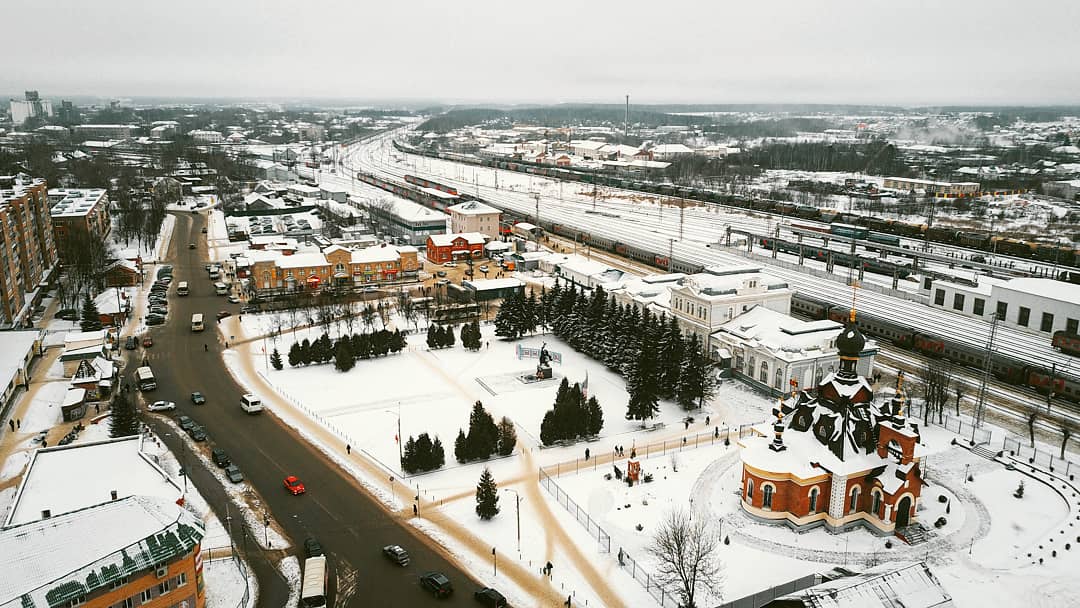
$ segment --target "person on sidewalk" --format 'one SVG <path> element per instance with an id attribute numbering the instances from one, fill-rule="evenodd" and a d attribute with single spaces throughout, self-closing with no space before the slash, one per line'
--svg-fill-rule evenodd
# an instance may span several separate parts
<path id="1" fill-rule="evenodd" d="M 346 449 L 348 455 L 351 455 L 351 445 L 347 444 Z"/>
<path id="2" fill-rule="evenodd" d="M 10 428 L 11 426 L 11 430 L 13 433 L 16 429 L 15 425 L 15 421 L 14 419 L 10 419 L 9 422 Z"/>
<path id="3" fill-rule="evenodd" d="M 546 564 L 546 569 L 548 578 L 551 579 L 552 577 L 553 564 L 549 561 Z"/>
<path id="4" fill-rule="evenodd" d="M 589 448 L 585 448 L 585 460 L 589 460 L 590 456 L 590 452 Z"/>

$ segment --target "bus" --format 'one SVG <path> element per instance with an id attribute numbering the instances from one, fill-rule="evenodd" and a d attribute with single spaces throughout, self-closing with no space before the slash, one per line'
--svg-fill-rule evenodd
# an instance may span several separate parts
<path id="1" fill-rule="evenodd" d="M 143 391 L 148 391 L 156 389 L 157 387 L 156 379 L 150 367 L 148 366 L 143 366 L 136 369 L 135 376 L 138 390 Z"/>
<path id="2" fill-rule="evenodd" d="M 325 556 L 316 556 L 305 560 L 302 579 L 301 606 L 308 608 L 318 608 L 326 605 L 326 593 L 327 573 Z"/>
<path id="3" fill-rule="evenodd" d="M 243 395 L 241 399 L 241 407 L 244 412 L 251 413 L 257 413 L 262 411 L 263 406 L 260 398 L 256 395 L 248 393 Z"/>
<path id="4" fill-rule="evenodd" d="M 189 295 L 189 286 L 187 281 L 182 281 L 178 283 L 177 290 L 177 296 L 185 296 Z"/>
<path id="5" fill-rule="evenodd" d="M 200 332 L 204 330 L 203 313 L 193 313 L 191 320 L 191 332 Z"/>
<path id="6" fill-rule="evenodd" d="M 228 295 L 228 286 L 224 283 L 218 282 L 214 284 L 215 294 L 218 295 Z"/>

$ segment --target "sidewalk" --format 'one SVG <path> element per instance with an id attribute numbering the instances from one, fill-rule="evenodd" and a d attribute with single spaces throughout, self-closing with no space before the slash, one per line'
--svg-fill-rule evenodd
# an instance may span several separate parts
<path id="1" fill-rule="evenodd" d="M 65 423 L 59 422 L 43 430 L 37 425 L 19 425 L 13 433 L 9 424 L 5 420 L 3 429 L 0 433 L 0 462 L 6 463 L 20 455 L 36 449 L 40 445 L 32 443 L 31 439 L 42 431 L 47 430 L 46 440 L 51 446 L 66 434 L 76 423 Z M 61 346 L 46 349 L 45 355 L 34 364 L 29 388 L 18 397 L 10 413 L 9 420 L 20 421 L 27 419 L 31 405 L 42 389 L 49 384 L 56 383 L 68 384 L 70 379 L 61 377 L 51 378 L 47 374 L 64 350 Z M 8 479 L 0 480 L 0 490 L 18 484 L 24 471 L 20 470 L 16 475 Z M 26 462 L 30 461 L 27 454 Z"/>

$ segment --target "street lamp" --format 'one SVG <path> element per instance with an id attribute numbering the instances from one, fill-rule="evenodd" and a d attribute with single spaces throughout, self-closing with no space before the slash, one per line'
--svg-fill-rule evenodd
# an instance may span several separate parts
<path id="1" fill-rule="evenodd" d="M 396 438 L 399 451 L 399 466 L 402 466 L 403 457 L 402 446 L 401 424 L 400 401 L 398 401 L 397 406 L 398 406 L 398 410 L 396 414 L 390 410 L 383 410 L 386 412 L 396 416 L 397 418 L 397 436 Z"/>
<path id="2" fill-rule="evenodd" d="M 503 491 L 515 493 L 515 507 L 517 530 L 517 549 L 520 555 L 520 543 L 521 537 L 520 530 L 521 532 L 520 523 L 520 494 L 516 490 L 509 488 L 503 488 Z"/>

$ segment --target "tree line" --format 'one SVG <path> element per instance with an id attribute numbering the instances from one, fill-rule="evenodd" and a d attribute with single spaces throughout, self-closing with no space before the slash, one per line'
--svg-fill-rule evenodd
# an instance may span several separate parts
<path id="1" fill-rule="evenodd" d="M 540 440 L 547 446 L 561 440 L 569 440 L 598 435 L 603 427 L 603 412 L 595 396 L 587 397 L 581 384 L 576 383 L 571 387 L 564 377 L 558 389 L 553 409 L 547 411 L 541 423 Z"/>
<path id="2" fill-rule="evenodd" d="M 517 440 L 516 431 L 511 420 L 505 416 L 497 424 L 490 413 L 486 411 L 481 402 L 477 401 L 474 405 L 469 417 L 468 434 L 461 428 L 455 442 L 455 458 L 461 463 L 489 458 L 494 454 L 501 456 L 508 456 L 512 454 Z"/>
<path id="3" fill-rule="evenodd" d="M 384 356 L 388 354 L 401 352 L 407 345 L 405 336 L 398 330 L 391 332 L 383 329 L 370 333 L 345 334 L 336 340 L 331 339 L 327 333 L 323 333 L 320 337 L 313 341 L 306 338 L 301 341 L 293 343 L 288 352 L 288 361 L 290 366 L 295 367 L 333 362 L 338 371 L 347 372 L 353 368 L 357 359 L 367 359 Z M 275 369 L 279 370 L 283 368 L 280 354 L 276 348 L 270 358 Z"/>

